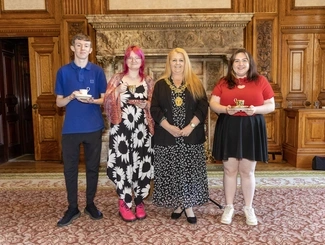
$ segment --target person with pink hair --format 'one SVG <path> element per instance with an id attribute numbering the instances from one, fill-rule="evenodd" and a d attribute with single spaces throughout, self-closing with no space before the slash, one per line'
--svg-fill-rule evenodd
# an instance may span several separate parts
<path id="1" fill-rule="evenodd" d="M 153 79 L 144 73 L 145 63 L 145 59 L 144 54 L 141 48 L 137 46 L 131 46 L 126 49 L 124 59 L 123 71 L 119 73 L 114 74 L 108 83 L 104 99 L 104 106 L 107 117 L 110 124 L 109 135 L 109 144 L 107 170 L 107 174 L 110 180 L 115 184 L 117 193 L 119 197 L 119 214 L 123 220 L 128 222 L 146 218 L 146 214 L 143 200 L 148 196 L 150 189 L 150 184 L 153 174 L 152 160 L 153 150 L 151 145 L 152 137 L 154 133 L 154 122 L 151 116 L 150 111 L 151 100 L 154 84 Z M 135 213 L 131 210 L 133 199 L 136 206 Z"/>

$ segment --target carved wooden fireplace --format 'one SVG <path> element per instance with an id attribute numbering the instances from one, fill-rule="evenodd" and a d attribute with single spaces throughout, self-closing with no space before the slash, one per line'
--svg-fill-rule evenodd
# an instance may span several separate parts
<path id="1" fill-rule="evenodd" d="M 87 18 L 89 23 L 93 26 L 96 31 L 96 54 L 97 60 L 104 69 L 108 79 L 116 72 L 122 69 L 123 56 L 126 48 L 130 45 L 138 45 L 144 50 L 146 57 L 146 65 L 147 73 L 155 79 L 159 77 L 164 70 L 167 54 L 172 48 L 179 47 L 184 48 L 189 54 L 193 68 L 200 77 L 209 96 L 217 80 L 227 72 L 227 60 L 236 48 L 243 47 L 244 41 L 244 29 L 249 21 L 251 21 L 253 14 L 216 14 L 210 13 L 208 14 L 128 14 L 106 15 L 88 15 Z M 207 151 L 211 150 L 216 115 L 209 113 L 207 124 Z M 103 147 L 104 159 L 107 155 L 106 144 L 104 141 Z M 103 140 L 107 140 L 104 133 Z"/>

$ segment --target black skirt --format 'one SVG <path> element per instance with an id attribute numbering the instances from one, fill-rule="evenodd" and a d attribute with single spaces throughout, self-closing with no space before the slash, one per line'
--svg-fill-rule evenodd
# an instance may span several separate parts
<path id="1" fill-rule="evenodd" d="M 268 162 L 267 136 L 266 127 L 264 116 L 259 114 L 252 116 L 232 116 L 221 113 L 219 116 L 216 124 L 212 154 L 215 159 L 221 161 L 226 161 L 230 158 L 243 159 L 247 159 L 253 161 L 257 161 Z"/>

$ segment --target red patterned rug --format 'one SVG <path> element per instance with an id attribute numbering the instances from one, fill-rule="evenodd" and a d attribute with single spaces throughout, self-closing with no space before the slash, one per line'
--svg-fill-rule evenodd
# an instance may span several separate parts
<path id="1" fill-rule="evenodd" d="M 21 180 L 12 178 L 0 182 L 0 245 L 25 244 L 104 244 L 143 244 L 171 245 L 186 244 L 263 244 L 309 244 L 325 244 L 325 188 L 316 185 L 283 187 L 279 186 L 268 187 L 258 186 L 254 201 L 255 211 L 259 221 L 257 226 L 247 226 L 242 209 L 243 198 L 240 189 L 238 192 L 235 205 L 236 213 L 231 225 L 223 225 L 219 222 L 222 211 L 216 205 L 211 202 L 194 209 L 198 222 L 194 225 L 188 224 L 184 215 L 178 220 L 170 220 L 171 209 L 158 208 L 152 204 L 150 198 L 145 203 L 148 216 L 145 220 L 129 223 L 122 221 L 118 215 L 116 193 L 111 185 L 99 186 L 96 200 L 96 204 L 104 214 L 104 218 L 98 221 L 94 221 L 84 214 L 67 227 L 59 228 L 55 225 L 66 209 L 66 194 L 62 184 L 62 175 L 58 181 L 53 176 L 52 181 L 43 176 L 44 180 L 39 180 L 37 187 L 25 179 Z M 223 205 L 223 190 L 219 187 L 210 187 L 210 198 Z M 79 193 L 79 201 L 80 209 L 82 212 L 85 204 L 85 192 L 83 186 Z"/>

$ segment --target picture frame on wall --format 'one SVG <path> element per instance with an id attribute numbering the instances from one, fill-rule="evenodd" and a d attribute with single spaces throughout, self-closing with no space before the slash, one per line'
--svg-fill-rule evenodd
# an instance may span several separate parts
<path id="1" fill-rule="evenodd" d="M 42 11 L 46 10 L 46 0 L 27 0 L 29 1 L 23 0 L 3 0 L 2 2 L 2 6 L 1 6 L 3 11 L 20 11 L 33 10 Z"/>
<path id="2" fill-rule="evenodd" d="M 225 12 L 232 12 L 234 5 L 234 0 L 203 0 L 199 1 L 195 0 L 177 1 L 173 0 L 167 0 L 163 1 L 159 0 L 154 0 L 150 1 L 144 0 L 138 0 L 136 5 L 130 4 L 129 0 L 107 0 L 107 12 L 112 13 L 129 12 L 127 13 L 143 12 L 150 13 L 150 12 L 154 13 L 158 11 L 162 11 L 167 13 L 176 11 L 187 12 L 210 12 L 216 9 L 221 10 Z"/>

